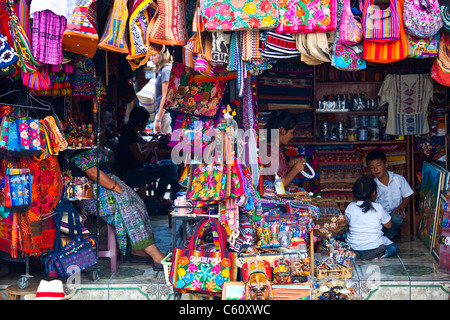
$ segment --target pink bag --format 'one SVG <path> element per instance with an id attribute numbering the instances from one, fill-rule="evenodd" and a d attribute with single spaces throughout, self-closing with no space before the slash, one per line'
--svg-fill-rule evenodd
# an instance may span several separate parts
<path id="1" fill-rule="evenodd" d="M 340 22 L 339 31 L 339 41 L 343 44 L 349 46 L 355 45 L 362 41 L 363 37 L 363 29 L 360 17 L 354 16 L 351 10 L 351 5 L 350 0 L 344 0 L 343 10 Z M 362 0 L 359 0 L 359 8 L 362 12 L 363 6 Z"/>

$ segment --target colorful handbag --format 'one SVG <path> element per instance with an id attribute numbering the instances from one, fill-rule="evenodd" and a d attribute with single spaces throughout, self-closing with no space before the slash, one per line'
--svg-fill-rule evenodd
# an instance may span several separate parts
<path id="1" fill-rule="evenodd" d="M 397 41 L 400 37 L 400 34 L 403 29 L 400 24 L 403 20 L 400 16 L 403 6 L 399 4 L 400 0 L 390 0 L 390 4 L 388 8 L 382 11 L 377 5 L 372 4 L 372 0 L 365 0 L 363 12 L 363 24 L 365 41 L 378 42 L 380 43 Z"/>
<path id="2" fill-rule="evenodd" d="M 263 1 L 258 4 L 250 0 L 239 1 L 231 0 L 226 0 L 222 2 L 218 2 L 213 0 L 201 0 L 200 5 L 202 21 L 207 31 L 233 31 L 249 29 L 274 29 L 278 24 L 278 16 L 277 12 L 278 0 L 267 0 Z"/>
<path id="3" fill-rule="evenodd" d="M 18 128 L 17 129 L 16 119 L 19 114 L 19 110 L 12 108 L 3 116 L 1 124 L 0 141 L 0 150 L 10 153 L 16 153 L 20 152 Z"/>
<path id="4" fill-rule="evenodd" d="M 62 45 L 63 50 L 75 53 L 92 58 L 96 52 L 98 43 L 97 24 L 97 11 L 96 0 L 78 0 L 74 11 L 68 20 L 66 29 L 63 34 Z"/>
<path id="5" fill-rule="evenodd" d="M 18 131 L 19 137 L 19 146 L 21 154 L 28 155 L 34 155 L 42 153 L 41 152 L 40 128 L 38 119 L 33 119 L 29 117 L 21 117 L 16 120 L 17 124 Z"/>
<path id="6" fill-rule="evenodd" d="M 442 28 L 443 24 L 440 12 L 438 0 L 404 0 L 403 15 L 405 32 L 419 38 L 429 38 L 433 36 Z"/>
<path id="7" fill-rule="evenodd" d="M 408 44 L 405 32 L 403 26 L 403 21 L 402 10 L 399 11 L 400 35 L 400 39 L 395 41 L 382 43 L 373 42 L 365 38 L 364 41 L 363 58 L 368 61 L 378 63 L 390 63 L 405 59 L 408 54 Z M 399 9 L 403 7 L 403 0 L 398 0 Z"/>
<path id="8" fill-rule="evenodd" d="M 31 72 L 35 72 L 42 64 L 34 59 L 32 52 L 32 48 L 28 36 L 18 18 L 15 11 L 15 6 L 13 0 L 7 0 L 7 9 L 9 16 L 8 25 L 9 23 L 10 34 L 13 41 L 14 46 L 15 50 L 19 57 L 17 64 L 21 69 L 23 73 Z"/>
<path id="9" fill-rule="evenodd" d="M 172 45 L 183 46 L 187 44 L 188 36 L 186 26 L 186 16 L 185 12 L 186 4 L 186 0 L 166 0 L 157 2 L 158 9 L 150 22 L 150 24 L 147 30 L 147 38 L 149 42 L 164 45 Z"/>
<path id="10" fill-rule="evenodd" d="M 231 155 L 231 141 L 228 140 L 228 135 L 222 130 L 217 127 L 214 142 L 210 143 L 203 154 L 203 158 L 201 163 L 191 164 L 190 176 L 186 192 L 187 199 L 192 200 L 215 201 L 224 200 L 230 197 L 231 193 L 231 186 L 232 180 L 231 172 L 232 166 Z"/>
<path id="11" fill-rule="evenodd" d="M 222 98 L 229 80 L 215 80 L 207 82 L 199 82 L 193 79 L 194 71 L 185 67 L 183 63 L 173 63 L 172 67 L 168 90 L 166 105 L 165 104 L 166 109 L 176 112 L 206 117 L 214 117 L 219 109 Z"/>
<path id="12" fill-rule="evenodd" d="M 58 212 L 55 216 L 55 221 L 57 225 L 56 239 L 54 249 L 55 253 L 50 256 L 47 263 L 50 263 L 60 278 L 67 279 L 72 275 L 81 272 L 98 263 L 98 257 L 93 249 L 97 242 L 93 236 L 83 236 L 82 228 L 79 215 L 78 213 L 68 212 L 68 217 L 69 235 L 72 240 L 64 246 L 62 246 L 61 235 L 60 231 L 61 227 L 62 212 Z M 75 227 L 77 232 L 75 237 Z"/>
<path id="13" fill-rule="evenodd" d="M 279 20 L 276 29 L 276 33 L 281 34 L 306 33 L 329 32 L 335 30 L 337 21 L 336 10 L 337 4 L 336 0 L 320 0 L 312 1 L 290 0 L 288 1 L 279 1 L 278 14 L 279 12 Z"/>
<path id="14" fill-rule="evenodd" d="M 440 10 L 441 18 L 443 22 L 443 29 L 448 32 L 450 32 L 450 6 L 440 5 Z"/>
<path id="15" fill-rule="evenodd" d="M 155 0 L 135 0 L 131 12 L 129 19 L 129 38 L 130 43 L 129 47 L 130 51 L 126 58 L 134 69 L 146 64 L 152 54 L 155 54 L 161 51 L 162 47 L 163 46 L 150 43 L 146 37 L 147 30 L 150 20 L 150 8 L 156 8 Z"/>
<path id="16" fill-rule="evenodd" d="M 31 207 L 32 203 L 32 177 L 30 173 L 28 168 L 21 169 L 6 168 L 5 180 L 4 189 L 4 206 L 9 209 L 15 211 L 26 211 Z"/>
<path id="17" fill-rule="evenodd" d="M 17 54 L 14 49 L 10 46 L 7 39 L 4 35 L 0 33 L 0 69 L 4 69 L 11 65 L 12 65 L 17 62 L 19 58 Z"/>
<path id="18" fill-rule="evenodd" d="M 111 8 L 107 23 L 106 24 L 103 35 L 98 44 L 98 48 L 110 51 L 129 54 L 128 45 L 126 39 L 126 29 L 127 23 L 125 23 L 128 19 L 128 0 L 115 0 L 112 8 Z"/>
<path id="19" fill-rule="evenodd" d="M 172 263 L 169 277 L 170 281 L 174 288 L 179 290 L 183 293 L 189 292 L 206 293 L 216 295 L 221 294 L 224 282 L 229 281 L 236 281 L 237 277 L 237 268 L 236 263 L 237 257 L 237 253 L 233 252 L 228 252 L 226 246 L 226 236 L 224 228 L 215 218 L 204 218 L 198 222 L 194 231 L 191 237 L 187 248 L 175 248 L 172 255 Z M 205 238 L 212 234 L 214 245 L 205 246 Z"/>
<path id="20" fill-rule="evenodd" d="M 406 34 L 408 42 L 409 51 L 407 58 L 433 58 L 438 56 L 440 37 L 440 32 L 437 32 L 433 37 L 427 38 L 417 38 L 409 34 Z"/>
<path id="21" fill-rule="evenodd" d="M 446 86 L 450 86 L 450 36 L 446 31 L 441 31 L 441 37 L 439 45 L 439 54 L 435 59 L 432 66 L 431 71 L 431 77 L 437 82 L 441 84 Z"/>
<path id="22" fill-rule="evenodd" d="M 344 4 L 342 14 L 340 19 L 339 36 L 339 40 L 341 44 L 350 46 L 357 44 L 361 42 L 363 38 L 363 28 L 361 22 L 361 17 L 356 16 L 352 13 L 350 0 L 344 0 Z M 361 0 L 359 0 L 359 8 L 362 9 L 363 5 Z"/>

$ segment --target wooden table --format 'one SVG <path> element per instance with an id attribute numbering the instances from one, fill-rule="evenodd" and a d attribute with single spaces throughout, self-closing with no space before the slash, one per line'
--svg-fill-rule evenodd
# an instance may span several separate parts
<path id="1" fill-rule="evenodd" d="M 12 285 L 7 287 L 5 291 L 9 294 L 9 300 L 21 300 L 21 296 L 23 296 L 29 294 L 36 294 L 38 285 L 36 284 L 29 284 L 27 288 L 25 289 L 19 289 L 17 285 Z"/>

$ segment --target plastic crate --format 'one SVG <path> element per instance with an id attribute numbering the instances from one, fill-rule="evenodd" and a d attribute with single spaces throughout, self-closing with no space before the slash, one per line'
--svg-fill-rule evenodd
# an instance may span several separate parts
<path id="1" fill-rule="evenodd" d="M 166 282 L 167 285 L 171 285 L 169 275 L 170 277 L 170 272 L 172 263 L 171 259 L 172 255 L 172 253 L 169 253 L 161 262 L 162 266 L 163 264 L 163 269 Z"/>

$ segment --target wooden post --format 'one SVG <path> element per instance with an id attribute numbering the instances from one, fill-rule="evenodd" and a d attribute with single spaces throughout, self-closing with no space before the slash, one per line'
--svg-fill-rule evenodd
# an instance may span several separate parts
<path id="1" fill-rule="evenodd" d="M 314 241 L 313 230 L 310 230 L 310 263 L 311 275 L 313 278 L 314 274 Z"/>

